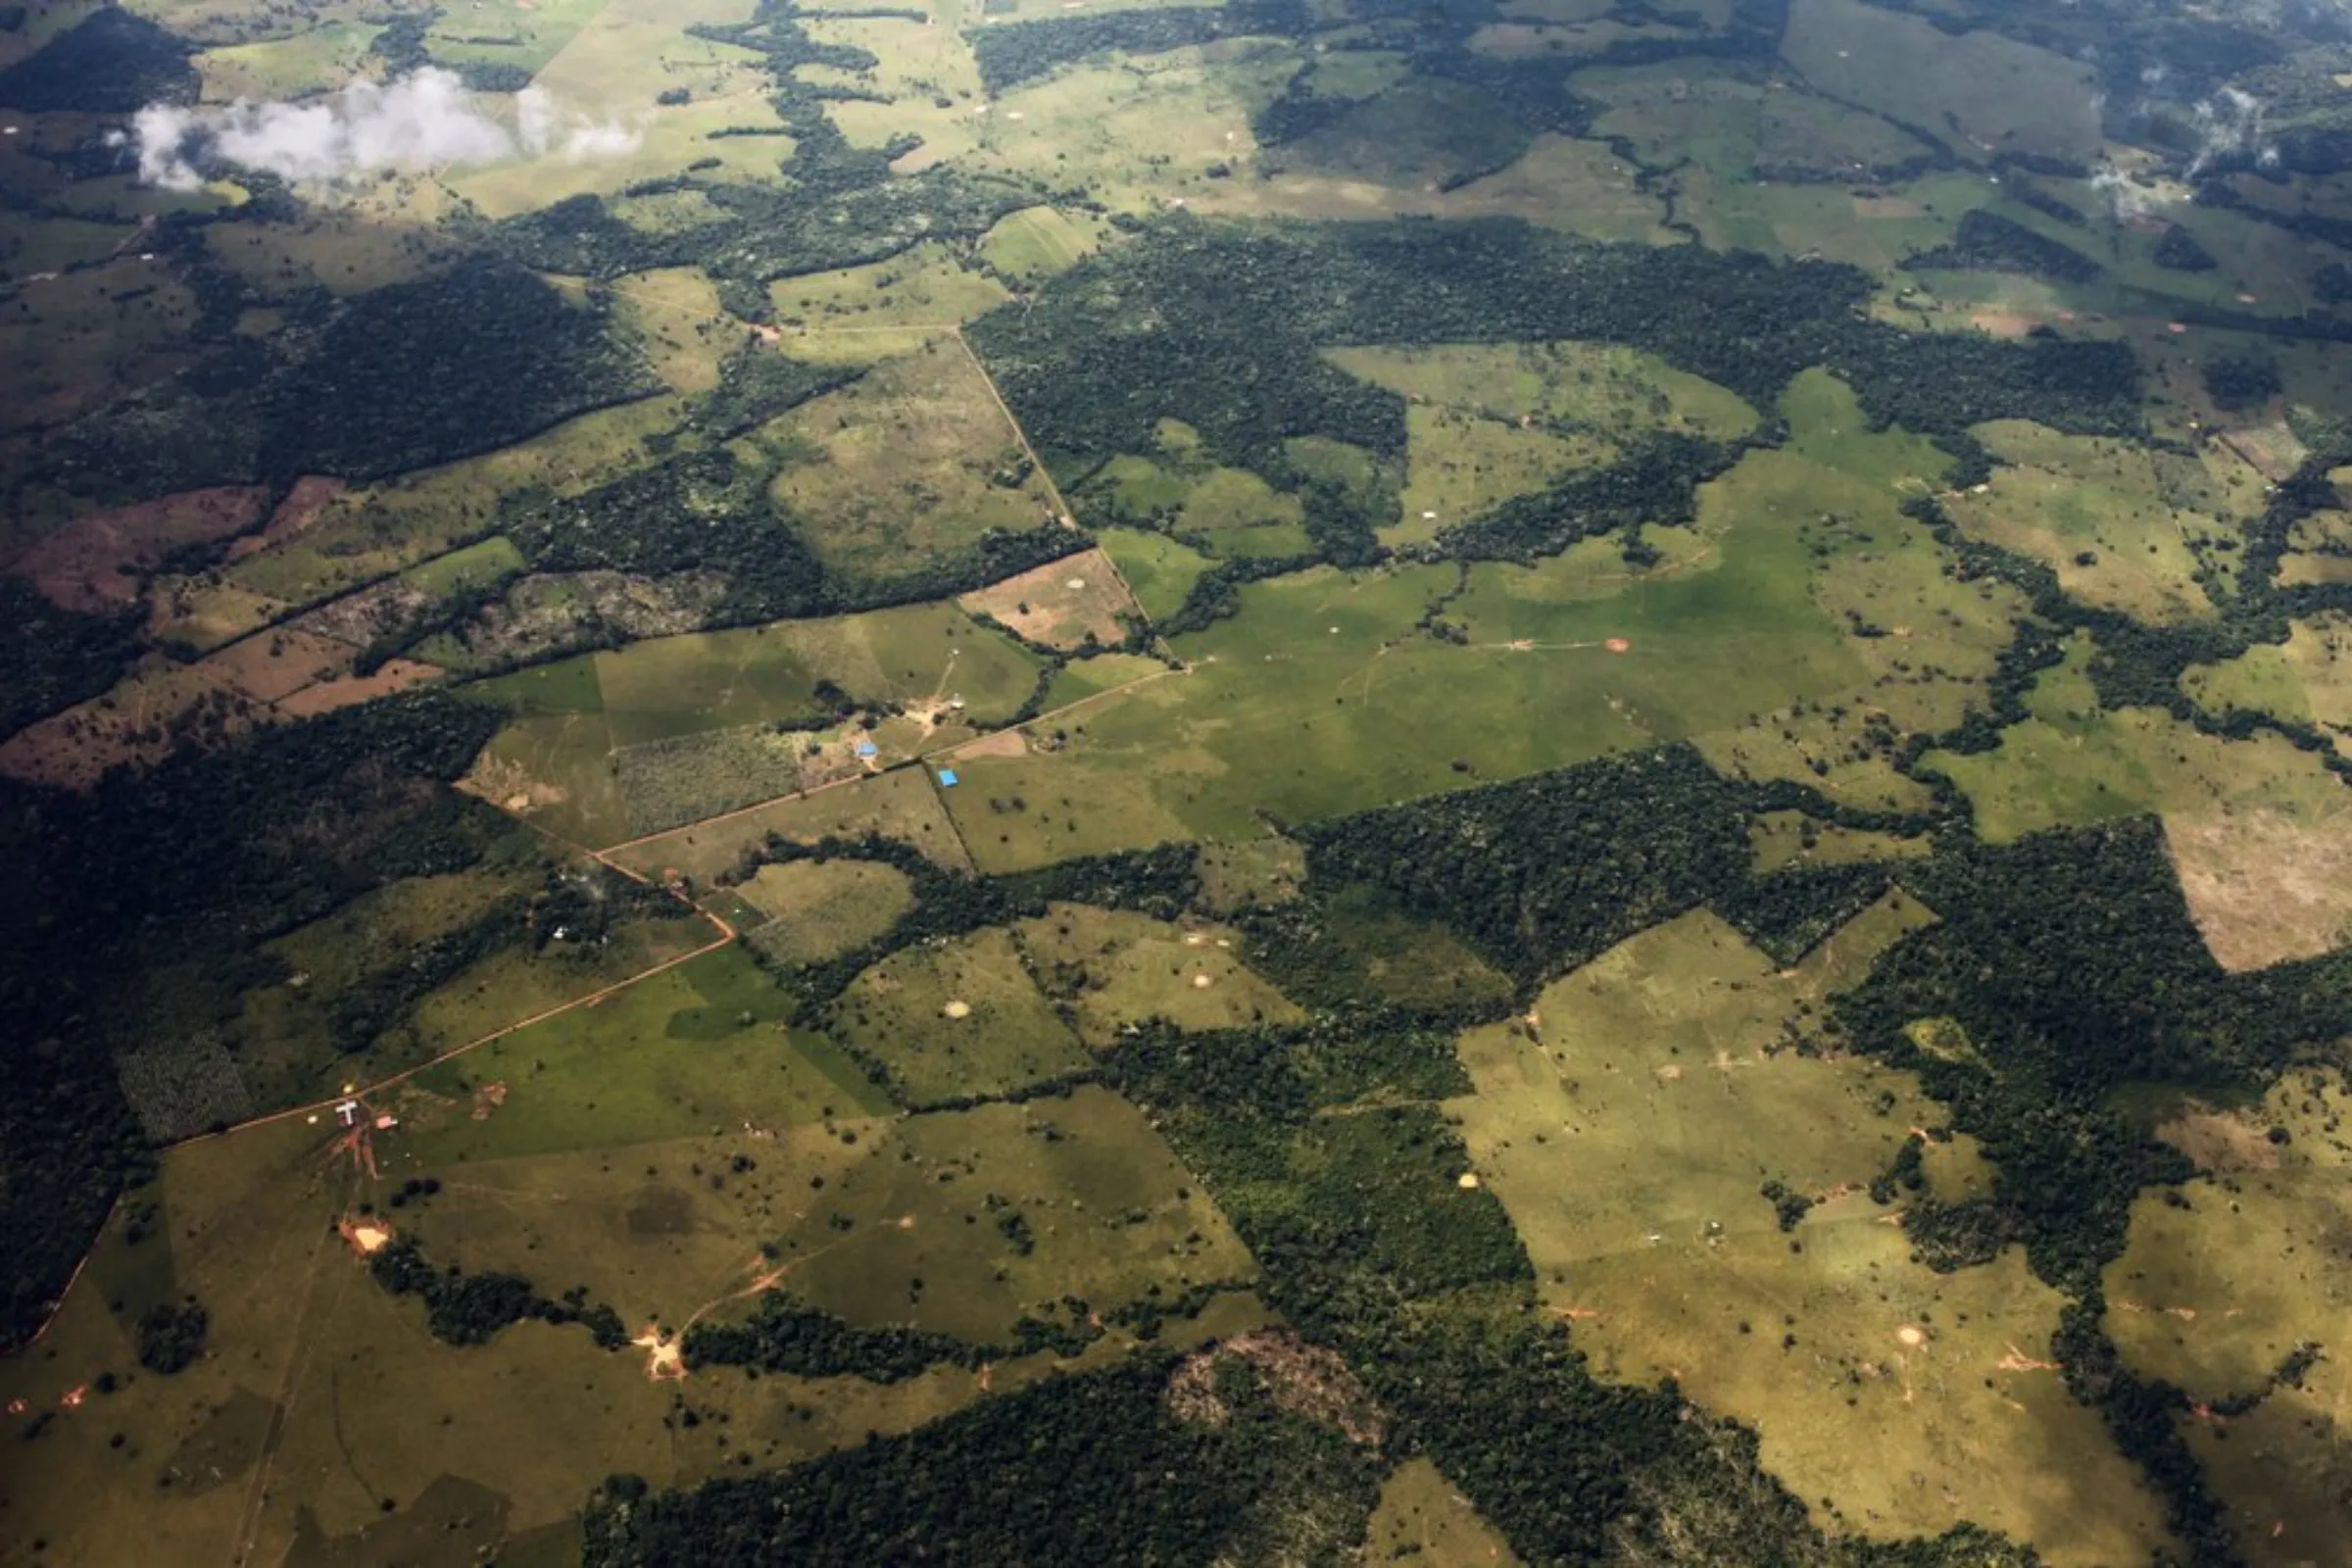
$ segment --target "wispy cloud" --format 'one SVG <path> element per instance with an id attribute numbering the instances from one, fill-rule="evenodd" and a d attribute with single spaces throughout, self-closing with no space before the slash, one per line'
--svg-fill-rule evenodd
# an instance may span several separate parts
<path id="1" fill-rule="evenodd" d="M 357 79 L 326 99 L 304 103 L 237 101 L 224 107 L 189 108 L 157 104 L 138 112 L 124 139 L 136 147 L 141 180 L 170 189 L 192 190 L 202 183 L 204 166 L 217 162 L 273 173 L 293 183 L 329 182 L 356 175 L 494 164 L 521 157 L 559 156 L 574 162 L 624 155 L 638 145 L 639 133 L 628 125 L 566 113 L 535 86 L 516 95 L 514 130 L 484 111 L 452 72 L 428 67 L 387 83 Z"/>

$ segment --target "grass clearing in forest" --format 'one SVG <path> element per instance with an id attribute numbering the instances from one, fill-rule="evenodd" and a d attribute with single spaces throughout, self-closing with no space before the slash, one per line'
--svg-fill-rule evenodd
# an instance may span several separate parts
<path id="1" fill-rule="evenodd" d="M 811 1219 L 782 1233 L 779 1256 L 793 1295 L 858 1324 L 904 1323 L 984 1344 L 1004 1343 L 1024 1312 L 1068 1320 L 1067 1297 L 1102 1316 L 1157 1292 L 1171 1298 L 1190 1286 L 1250 1279 L 1255 1264 L 1224 1218 L 1138 1109 L 1100 1086 L 1081 1086 L 1066 1097 L 910 1117 L 872 1130 L 873 1154 L 828 1186 Z"/>
<path id="2" fill-rule="evenodd" d="M 992 269 L 1026 288 L 1067 270 L 1096 251 L 1104 242 L 1101 227 L 1071 218 L 1057 208 L 1042 206 L 1023 209 L 1000 220 L 981 241 L 981 256 Z"/>
<path id="3" fill-rule="evenodd" d="M 1128 622 L 1142 616 L 1110 560 L 1098 549 L 1070 556 L 960 597 L 956 602 L 968 613 L 989 615 L 1027 641 L 1068 651 L 1091 645 L 1113 648 L 1125 639 Z"/>
<path id="4" fill-rule="evenodd" d="M 1417 1568 L 1519 1568 L 1520 1561 L 1505 1542 L 1428 1457 L 1415 1457 L 1395 1468 L 1383 1483 L 1379 1503 L 1369 1523 L 1363 1560 L 1369 1563 L 1410 1562 Z"/>
<path id="5" fill-rule="evenodd" d="M 1638 350 L 1564 340 L 1550 343 L 1440 345 L 1415 348 L 1336 348 L 1325 355 L 1344 371 L 1407 397 L 1408 453 L 1401 520 L 1383 534 L 1391 543 L 1428 540 L 1444 526 L 1467 520 L 1510 496 L 1532 492 L 1575 468 L 1603 464 L 1633 435 L 1661 429 L 1727 440 L 1754 428 L 1756 415 L 1738 396 Z"/>
<path id="6" fill-rule="evenodd" d="M 2098 438 L 2062 436 L 2020 421 L 2004 421 L 1979 431 L 2004 463 L 1987 483 L 1947 499 L 1947 509 L 1965 532 L 2043 561 L 2057 573 L 2061 587 L 2077 599 L 2160 623 L 2208 618 L 2213 603 L 2195 581 L 2202 561 L 2190 541 L 2222 526 L 2218 519 L 2178 509 L 2153 455 L 2126 443 Z"/>
<path id="7" fill-rule="evenodd" d="M 1087 1067 L 1091 1057 L 1033 982 L 1013 934 L 992 927 L 948 942 L 901 951 L 865 971 L 827 1008 L 827 1028 L 845 1043 L 883 1067 L 898 1095 L 908 1104 L 924 1105 L 968 1096 L 996 1096 Z"/>
<path id="8" fill-rule="evenodd" d="M 927 241 L 883 262 L 780 279 L 769 285 L 769 297 L 795 356 L 828 362 L 838 355 L 870 360 L 911 351 L 917 344 L 993 310 L 1011 298 L 1007 290 L 944 242 Z"/>
<path id="9" fill-rule="evenodd" d="M 1458 1048 L 1478 1092 L 1455 1102 L 1479 1176 L 1508 1207 L 1534 1260 L 1544 1302 L 1567 1317 L 1600 1375 L 1633 1382 L 1673 1375 L 1690 1397 L 1759 1429 L 1763 1462 L 1837 1530 L 1883 1537 L 1938 1533 L 1965 1518 L 2035 1543 L 2055 1562 L 2137 1559 L 2162 1538 L 2160 1511 L 2090 1411 L 2074 1403 L 2041 1355 L 2062 1301 L 2012 1251 L 1992 1265 L 1942 1276 L 1908 1260 L 1909 1242 L 1862 1190 L 1886 1168 L 1913 1129 L 1941 1119 L 1910 1075 L 1795 1050 L 1824 995 L 1859 980 L 1879 952 L 1931 913 L 1897 894 L 1876 906 L 1791 971 L 1777 967 L 1712 913 L 1697 911 L 1634 938 L 1544 991 L 1527 1018 L 1469 1031 Z M 1812 1203 L 1789 1232 L 1760 1188 L 1776 1182 Z M 1946 1173 L 1938 1145 L 1926 1162 L 1936 1197 L 1969 1196 Z"/>
<path id="10" fill-rule="evenodd" d="M 880 365 L 852 386 L 811 401 L 764 427 L 765 432 L 802 443 L 820 456 L 781 470 L 770 489 L 815 554 L 832 569 L 855 578 L 880 581 L 900 577 L 967 549 L 993 528 L 1024 533 L 1055 517 L 1051 494 L 1026 458 L 1020 439 L 967 350 L 953 338 Z"/>
<path id="11" fill-rule="evenodd" d="M 799 859 L 761 866 L 753 878 L 736 886 L 735 895 L 766 918 L 764 923 L 747 930 L 745 939 L 762 954 L 788 963 L 815 963 L 855 950 L 883 936 L 915 902 L 906 874 L 883 863 L 849 859 Z"/>
<path id="12" fill-rule="evenodd" d="M 1086 1044 L 1100 1051 L 1114 1045 L 1123 1025 L 1157 1018 L 1193 1032 L 1303 1022 L 1305 1013 L 1240 960 L 1238 937 L 1224 927 L 1178 926 L 1138 913 L 1063 904 L 1017 926 L 1018 939 L 1047 995 L 1071 1012 L 1074 1026 Z"/>
<path id="13" fill-rule="evenodd" d="M 615 861 L 648 876 L 666 880 L 673 872 L 700 886 L 736 866 L 746 851 L 763 846 L 770 833 L 810 844 L 827 837 L 857 838 L 870 832 L 907 844 L 946 867 L 968 870 L 972 864 L 925 768 L 898 767 L 625 845 L 612 852 Z"/>
<path id="14" fill-rule="evenodd" d="M 2146 1192 L 2132 1207 L 2127 1250 L 2105 1272 L 2106 1330 L 2134 1370 L 2175 1383 L 2193 1403 L 2182 1424 L 2252 1562 L 2283 1564 L 2321 1560 L 2352 1528 L 2352 1458 L 2342 1440 L 2352 1417 L 2352 1379 L 2332 1346 L 2352 1306 L 2352 1203 L 2346 1200 L 2352 1154 L 2340 1127 L 2348 1093 L 2340 1071 L 2300 1067 L 2289 1072 L 2259 1103 L 2229 1111 L 2193 1107 L 2158 1132 L 2195 1158 L 2208 1177 L 2182 1188 L 2185 1204 L 2167 1203 L 2163 1192 Z M 2261 1390 L 2297 1347 L 2317 1344 L 2327 1350 L 2293 1387 L 2278 1387 L 2253 1412 L 2232 1418 L 2209 1408 L 2221 1399 Z"/>
<path id="15" fill-rule="evenodd" d="M 2088 637 L 2077 636 L 2062 662 L 2040 673 L 2026 700 L 2031 717 L 2007 730 L 1995 751 L 1973 755 L 1931 754 L 1928 764 L 1948 773 L 1976 803 L 1979 832 L 2000 843 L 2042 828 L 2077 825 L 2151 810 L 2189 820 L 2249 810 L 2276 810 L 2308 822 L 2328 816 L 2342 789 L 2316 759 L 2273 732 L 2233 741 L 2204 734 L 2154 709 L 2102 710 L 2086 670 L 2094 649 Z"/>

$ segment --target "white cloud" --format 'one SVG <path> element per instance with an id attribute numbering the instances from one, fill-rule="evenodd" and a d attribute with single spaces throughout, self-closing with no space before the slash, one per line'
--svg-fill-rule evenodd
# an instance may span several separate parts
<path id="1" fill-rule="evenodd" d="M 301 104 L 239 100 L 225 107 L 189 109 L 154 104 L 135 115 L 128 137 L 137 147 L 141 180 L 171 189 L 193 189 L 201 183 L 199 165 L 211 158 L 272 173 L 296 183 L 327 182 L 356 174 L 476 166 L 555 152 L 573 162 L 622 155 L 638 145 L 638 133 L 617 122 L 598 122 L 564 113 L 535 86 L 516 95 L 516 129 L 512 131 L 480 108 L 452 72 L 428 67 L 386 84 L 357 79 L 326 100 Z"/>

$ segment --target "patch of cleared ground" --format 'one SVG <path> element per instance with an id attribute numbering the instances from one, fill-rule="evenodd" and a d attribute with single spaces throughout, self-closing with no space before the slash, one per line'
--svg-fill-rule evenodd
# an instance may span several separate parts
<path id="1" fill-rule="evenodd" d="M 990 615 L 1028 641 L 1072 651 L 1091 642 L 1103 647 L 1117 646 L 1126 636 L 1125 618 L 1142 615 L 1109 559 L 1098 549 L 1067 557 L 957 599 L 957 604 L 969 613 Z"/>

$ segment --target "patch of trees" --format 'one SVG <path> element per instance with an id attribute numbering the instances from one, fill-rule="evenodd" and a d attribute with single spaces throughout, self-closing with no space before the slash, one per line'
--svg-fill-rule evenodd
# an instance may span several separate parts
<path id="1" fill-rule="evenodd" d="M 2200 372 L 2204 386 L 2218 407 L 2234 412 L 2262 406 L 2284 389 L 2278 362 L 2265 355 L 2219 355 L 2205 362 Z"/>
<path id="2" fill-rule="evenodd" d="M 1962 216 L 1950 243 L 1911 255 L 1900 264 L 1903 270 L 2017 272 L 2066 284 L 2093 281 L 2103 270 L 2097 263 L 2067 246 L 2018 222 L 1984 209 L 1973 209 Z"/>
<path id="3" fill-rule="evenodd" d="M 660 577 L 708 568 L 725 574 L 728 586 L 719 613 L 724 620 L 758 620 L 817 613 L 828 608 L 824 569 L 768 499 L 765 473 L 722 448 L 684 453 L 575 497 L 511 495 L 504 505 L 503 530 L 536 570 L 564 572 L 604 568 Z"/>
<path id="4" fill-rule="evenodd" d="M 180 1301 L 160 1303 L 141 1315 L 136 1327 L 136 1352 L 140 1365 L 161 1375 L 172 1375 L 183 1370 L 202 1354 L 209 1327 L 209 1313 L 192 1296 Z"/>
<path id="5" fill-rule="evenodd" d="M 403 1236 L 388 1243 L 369 1258 L 369 1271 L 379 1286 L 394 1296 L 417 1296 L 425 1302 L 427 1330 L 437 1339 L 454 1346 L 484 1345 L 509 1326 L 528 1320 L 586 1326 L 598 1348 L 614 1351 L 629 1343 L 624 1324 L 611 1305 L 589 1303 L 585 1287 L 568 1292 L 560 1300 L 541 1297 L 528 1279 L 506 1273 L 467 1274 L 455 1265 L 435 1269 L 426 1259 L 414 1238 Z"/>
<path id="6" fill-rule="evenodd" d="M 545 280 L 509 262 L 479 256 L 434 277 L 368 290 L 332 311 L 312 330 L 266 356 L 232 348 L 233 373 L 206 365 L 68 427 L 58 459 L 69 476 L 91 470 L 129 490 L 149 495 L 212 483 L 292 478 L 308 472 L 372 479 L 512 445 L 582 413 L 649 395 L 660 387 L 636 353 L 615 336 L 604 308 L 575 306 Z"/>
<path id="7" fill-rule="evenodd" d="M 1844 864 L 1794 864 L 1762 876 L 1749 875 L 1738 888 L 1717 894 L 1712 901 L 1715 910 L 1778 963 L 1792 964 L 1888 891 L 1900 866 L 1888 861 L 1862 861 Z"/>
<path id="8" fill-rule="evenodd" d="M 2185 227 L 2176 224 L 2167 229 L 2154 246 L 2152 258 L 2159 267 L 2181 272 L 2198 272 L 2212 270 L 2219 265 L 2217 259 Z"/>
<path id="9" fill-rule="evenodd" d="M 200 88 L 199 74 L 189 62 L 195 47 L 129 8 L 106 5 L 52 38 L 35 53 L 0 71 L 0 104 L 30 112 L 74 112 L 103 115 L 129 115 L 155 102 L 193 103 Z"/>
<path id="10" fill-rule="evenodd" d="M 527 901 L 517 895 L 501 900 L 464 926 L 411 944 L 390 965 L 369 972 L 334 997 L 328 1007 L 329 1024 L 336 1047 L 346 1053 L 361 1053 L 409 1016 L 418 1002 L 493 954 L 521 944 L 526 934 Z"/>
<path id="11" fill-rule="evenodd" d="M 1006 23 L 971 29 L 967 34 L 985 91 L 993 98 L 1087 56 L 1112 52 L 1126 54 L 1160 53 L 1266 29 L 1260 19 L 1275 8 L 1246 1 L 1230 13 L 1223 7 L 1173 6 L 1127 12 Z M 1305 20 L 1303 7 L 1293 7 L 1299 21 Z"/>
<path id="12" fill-rule="evenodd" d="M 1574 471 L 1530 494 L 1509 498 L 1469 520 L 1443 530 L 1436 541 L 1439 554 L 1460 560 L 1503 560 L 1526 563 L 1562 552 L 1581 540 L 1652 523 L 1672 525 L 1695 518 L 1697 487 L 1732 467 L 1744 449 L 1680 433 L 1659 433 L 1634 440 L 1616 461 L 1605 466 Z"/>
<path id="13" fill-rule="evenodd" d="M 724 575 L 727 587 L 706 623 L 722 625 L 865 610 L 951 597 L 1091 547 L 1091 537 L 1054 521 L 1022 531 L 992 529 L 966 547 L 903 563 L 904 570 L 887 577 L 855 577 L 827 571 L 769 495 L 767 470 L 722 447 L 683 452 L 579 496 L 557 497 L 541 492 L 516 492 L 503 502 L 500 526 L 537 571 L 575 571 L 606 568 L 657 577 L 709 569 Z"/>
<path id="14" fill-rule="evenodd" d="M 1694 750 L 1679 745 L 1359 814 L 1305 830 L 1310 887 L 1373 886 L 1424 917 L 1441 920 L 1527 990 L 1643 929 L 1697 906 L 1745 878 L 1749 860 L 1743 794 L 1710 770 Z"/>
<path id="15" fill-rule="evenodd" d="M 1379 1491 L 1377 1460 L 1334 1429 L 1281 1409 L 1239 1357 L 1220 1368 L 1214 1386 L 1225 1419 L 1186 1421 L 1173 1414 L 1166 1395 L 1176 1358 L 1147 1354 L 1105 1370 L 1049 1379 L 901 1436 L 882 1437 L 782 1472 L 714 1481 L 688 1493 L 651 1494 L 635 1477 L 610 1480 L 587 1510 L 585 1562 L 592 1568 L 645 1568 L 683 1561 L 722 1568 L 775 1562 L 856 1565 L 928 1557 L 948 1561 L 1095 1568 L 1113 1561 L 1175 1565 L 1290 1560 L 1360 1537 Z"/>
<path id="16" fill-rule="evenodd" d="M 0 736 L 12 734 L 31 722 L 108 691 L 143 650 L 144 607 L 133 606 L 115 615 L 92 614 L 59 608 L 23 576 L 0 574 Z"/>
<path id="17" fill-rule="evenodd" d="M 880 1384 L 903 1382 L 941 1364 L 972 1368 L 1049 1349 L 1065 1357 L 1077 1354 L 1102 1335 L 1081 1301 L 1071 1308 L 1067 1323 L 1026 1313 L 1016 1321 L 1010 1341 L 1000 1345 L 985 1345 L 906 1326 L 859 1327 L 775 1292 L 768 1292 L 752 1317 L 735 1323 L 699 1322 L 686 1331 L 682 1352 L 689 1367 L 730 1365 L 805 1377 L 854 1376 Z"/>
<path id="18" fill-rule="evenodd" d="M 2094 1287 L 2062 1309 L 2052 1348 L 2070 1396 L 2098 1412 L 2118 1447 L 2142 1470 L 2166 1504 L 2168 1530 L 2187 1548 L 2191 1562 L 2233 1565 L 2244 1561 L 2227 1506 L 2215 1495 L 2180 1425 L 2191 1401 L 2169 1381 L 2143 1377 L 2131 1368 L 2104 1330 L 2105 1299 Z"/>

